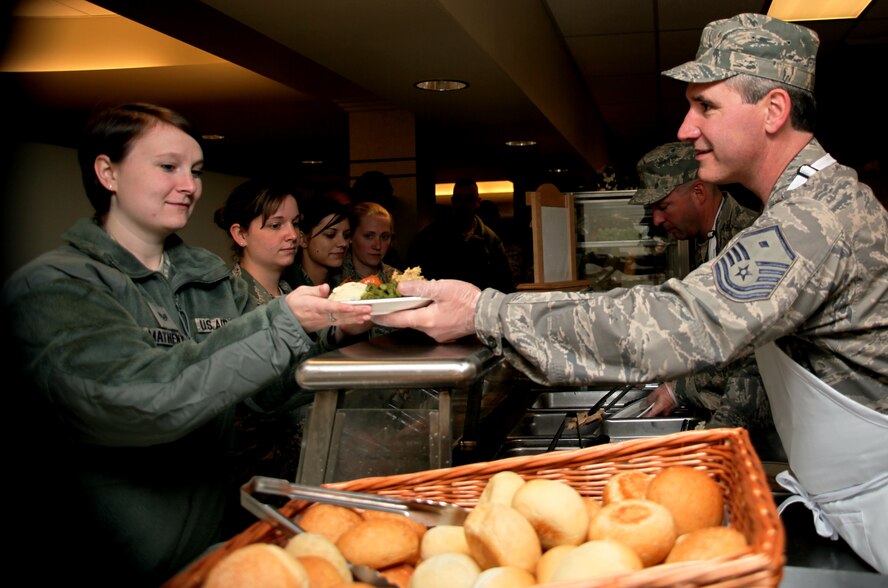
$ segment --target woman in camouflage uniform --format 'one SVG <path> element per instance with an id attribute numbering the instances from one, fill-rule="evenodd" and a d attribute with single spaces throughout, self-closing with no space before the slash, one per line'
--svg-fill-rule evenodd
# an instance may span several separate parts
<path id="1" fill-rule="evenodd" d="M 229 235 L 235 264 L 231 275 L 246 282 L 256 305 L 266 304 L 290 292 L 291 288 L 282 278 L 283 271 L 294 263 L 301 234 L 298 224 L 301 217 L 296 195 L 284 188 L 257 180 L 250 180 L 238 186 L 214 215 L 215 223 Z M 233 482 L 240 486 L 256 474 L 293 480 L 296 475 L 301 444 L 303 423 L 314 394 L 306 391 L 293 392 L 295 363 L 285 378 L 268 386 L 255 396 L 246 399 L 237 406 L 231 468 Z M 245 527 L 251 516 L 242 509 L 236 509 L 231 526 L 236 531 Z M 264 406 L 275 407 L 269 411 Z"/>

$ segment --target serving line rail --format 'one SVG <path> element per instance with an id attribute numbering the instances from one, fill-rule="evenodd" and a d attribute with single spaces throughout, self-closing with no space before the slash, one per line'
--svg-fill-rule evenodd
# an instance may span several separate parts
<path id="1" fill-rule="evenodd" d="M 339 442 L 346 410 L 341 409 L 346 391 L 352 394 L 367 390 L 419 390 L 437 397 L 437 409 L 427 411 L 428 419 L 429 455 L 421 470 L 451 466 L 454 435 L 452 405 L 454 393 L 466 394 L 466 411 L 463 428 L 467 431 L 478 424 L 484 375 L 502 360 L 473 337 L 442 345 L 414 330 L 400 330 L 338 349 L 307 360 L 296 369 L 296 380 L 302 388 L 315 391 L 315 399 L 304 431 L 302 448 L 296 482 L 315 485 L 343 480 L 336 479 L 335 463 L 340 451 L 350 449 L 341 447 Z M 355 454 L 360 460 L 360 448 L 351 448 Z M 382 476 L 399 472 L 379 472 Z M 367 430 L 368 437 L 375 431 Z"/>

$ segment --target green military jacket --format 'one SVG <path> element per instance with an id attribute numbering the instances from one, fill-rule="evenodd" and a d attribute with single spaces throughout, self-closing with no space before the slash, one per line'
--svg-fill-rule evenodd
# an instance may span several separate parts
<path id="1" fill-rule="evenodd" d="M 82 219 L 62 236 L 65 244 L 22 267 L 4 285 L 2 297 L 8 340 L 13 343 L 12 368 L 20 370 L 26 383 L 10 400 L 23 441 L 15 471 L 28 481 L 28 499 L 34 507 L 30 524 L 51 534 L 63 524 L 70 577 L 130 586 L 159 584 L 219 539 L 226 501 L 237 496 L 226 484 L 225 462 L 230 449 L 235 405 L 285 373 L 291 364 L 316 348 L 282 299 L 257 308 L 244 282 L 233 278 L 222 260 L 208 251 L 187 246 L 172 235 L 164 248 L 170 264 L 169 278 L 146 268 L 93 221 Z"/>

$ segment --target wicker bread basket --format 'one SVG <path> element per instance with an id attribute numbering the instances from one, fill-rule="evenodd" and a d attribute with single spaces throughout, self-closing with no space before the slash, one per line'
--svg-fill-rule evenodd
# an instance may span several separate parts
<path id="1" fill-rule="evenodd" d="M 686 432 L 609 444 L 579 450 L 550 452 L 541 455 L 517 457 L 456 467 L 383 477 L 367 478 L 327 485 L 334 488 L 406 498 L 420 498 L 450 502 L 468 507 L 475 505 L 489 478 L 497 472 L 511 470 L 528 479 L 545 478 L 560 480 L 576 488 L 582 495 L 600 498 L 608 477 L 621 471 L 636 470 L 654 473 L 665 467 L 683 465 L 705 470 L 719 483 L 725 499 L 727 523 L 744 534 L 750 547 L 744 554 L 707 561 L 653 566 L 639 571 L 579 582 L 547 584 L 553 588 L 608 587 L 631 588 L 640 587 L 708 586 L 719 587 L 778 586 L 782 576 L 784 553 L 784 531 L 763 469 L 745 429 L 724 428 Z M 201 586 L 209 570 L 220 560 L 235 549 L 257 541 L 285 545 L 289 537 L 265 521 L 257 522 L 167 582 L 163 588 L 193 588 Z M 309 505 L 294 499 L 281 508 L 281 512 L 292 518 Z"/>

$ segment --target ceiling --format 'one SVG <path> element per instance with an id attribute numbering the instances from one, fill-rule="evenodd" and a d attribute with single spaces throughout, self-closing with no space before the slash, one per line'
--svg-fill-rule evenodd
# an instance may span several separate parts
<path id="1" fill-rule="evenodd" d="M 349 112 L 394 108 L 414 113 L 417 129 L 417 161 L 441 183 L 466 174 L 481 180 L 530 176 L 534 182 L 553 181 L 564 190 L 587 189 L 606 165 L 630 175 L 639 157 L 657 144 L 672 140 L 685 111 L 684 86 L 658 73 L 693 57 L 703 25 L 742 12 L 766 12 L 769 0 L 250 0 L 128 0 L 23 0 L 6 17 L 8 46 L 0 77 L 0 89 L 13 105 L 9 137 L 72 146 L 88 112 L 96 106 L 130 100 L 154 101 L 182 111 L 204 132 L 226 136 L 206 145 L 207 169 L 244 176 L 282 174 L 316 185 L 349 174 Z M 858 20 L 807 22 L 821 37 L 816 91 L 822 117 L 817 135 L 838 159 L 860 166 L 884 160 L 885 111 L 880 87 L 888 57 L 888 0 L 874 0 Z M 11 68 L 10 61 L 29 40 L 41 53 L 100 59 L 133 53 L 142 59 L 123 69 L 33 72 Z M 464 92 L 420 92 L 412 84 L 428 78 L 455 78 L 470 83 Z M 506 148 L 505 140 L 536 139 L 535 148 Z"/>

